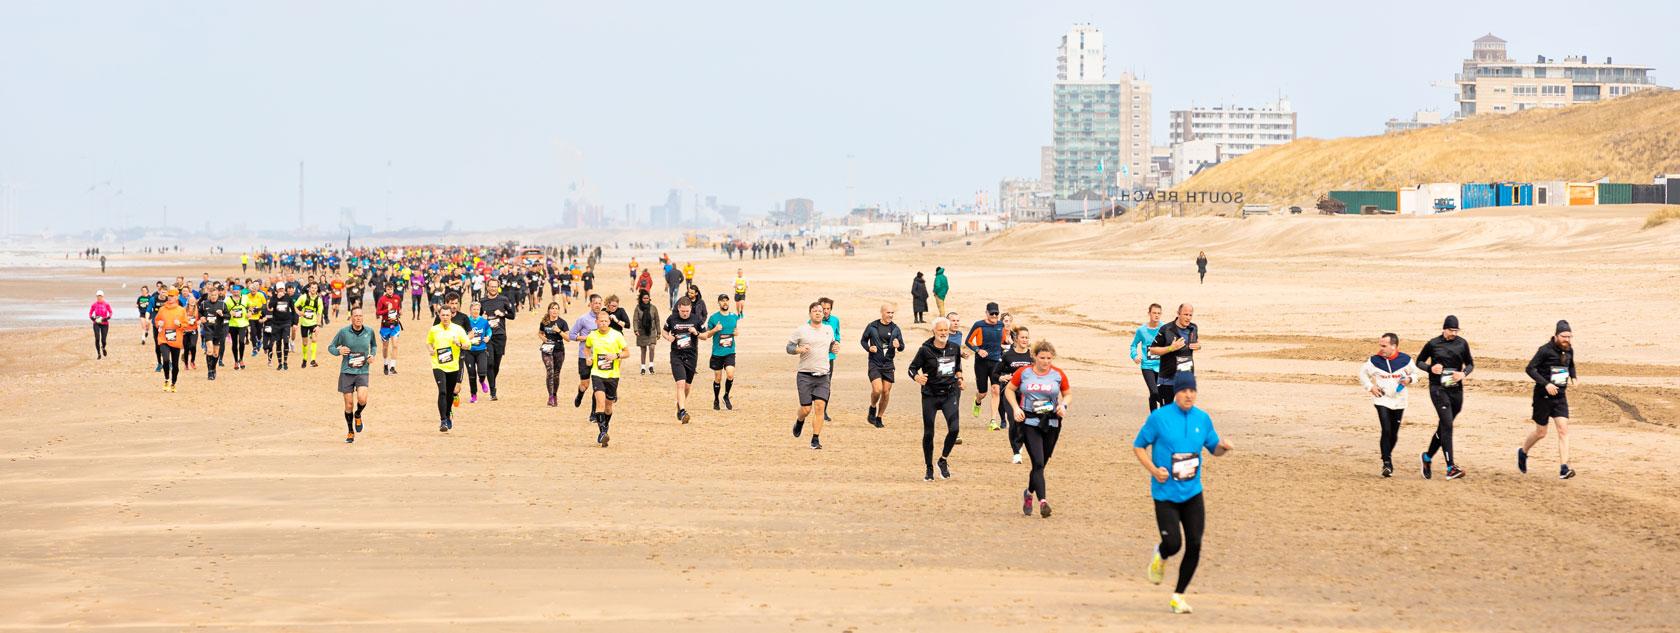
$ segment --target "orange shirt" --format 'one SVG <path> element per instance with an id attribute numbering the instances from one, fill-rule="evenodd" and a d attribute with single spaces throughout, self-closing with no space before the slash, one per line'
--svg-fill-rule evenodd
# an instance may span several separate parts
<path id="1" fill-rule="evenodd" d="M 154 322 L 158 331 L 158 340 L 163 344 L 179 349 L 183 347 L 184 334 L 187 329 L 187 316 L 184 309 L 175 300 L 166 300 L 163 306 L 159 309 Z"/>

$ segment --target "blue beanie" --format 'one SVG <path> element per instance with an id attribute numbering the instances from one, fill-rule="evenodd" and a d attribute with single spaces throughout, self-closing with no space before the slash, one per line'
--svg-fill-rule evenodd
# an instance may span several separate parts
<path id="1" fill-rule="evenodd" d="M 1197 383 L 1194 374 L 1188 373 L 1180 373 L 1176 375 L 1174 382 L 1174 393 L 1184 390 L 1197 390 Z"/>

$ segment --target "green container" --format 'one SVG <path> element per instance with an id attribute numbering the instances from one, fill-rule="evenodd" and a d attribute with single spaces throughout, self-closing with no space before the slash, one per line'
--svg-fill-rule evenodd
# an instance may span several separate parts
<path id="1" fill-rule="evenodd" d="M 1372 206 L 1381 210 L 1398 211 L 1398 191 L 1333 191 L 1328 194 L 1331 199 L 1337 200 L 1347 205 L 1347 214 L 1360 214 L 1365 207 Z"/>
<path id="2" fill-rule="evenodd" d="M 1609 204 L 1631 204 L 1633 200 L 1633 185 L 1625 183 L 1598 183 L 1598 204 L 1602 205 Z"/>

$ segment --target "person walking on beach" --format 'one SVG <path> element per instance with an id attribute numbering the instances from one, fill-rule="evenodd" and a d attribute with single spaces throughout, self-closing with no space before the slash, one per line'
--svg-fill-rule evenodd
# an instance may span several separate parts
<path id="1" fill-rule="evenodd" d="M 1359 381 L 1372 397 L 1380 428 L 1379 450 L 1382 461 L 1381 476 L 1387 478 L 1393 474 L 1392 452 L 1397 442 L 1401 422 L 1408 400 L 1406 388 L 1414 382 L 1414 371 L 1411 357 L 1398 350 L 1398 336 L 1392 333 L 1385 333 L 1380 337 L 1378 352 L 1369 358 L 1359 371 Z"/>
<path id="2" fill-rule="evenodd" d="M 936 267 L 936 271 L 933 286 L 933 293 L 936 299 L 937 313 L 944 313 L 946 299 L 949 289 L 949 282 L 943 267 Z"/>
<path id="3" fill-rule="evenodd" d="M 363 431 L 362 415 L 368 403 L 370 371 L 368 367 L 375 355 L 378 344 L 378 338 L 371 327 L 365 325 L 363 309 L 358 305 L 349 309 L 350 324 L 340 329 L 329 343 L 328 348 L 330 354 L 341 357 L 341 371 L 338 383 L 338 391 L 342 394 L 347 432 L 345 443 L 354 443 L 356 434 Z"/>
<path id="4" fill-rule="evenodd" d="M 1557 430 L 1560 460 L 1559 479 L 1571 479 L 1577 474 L 1569 465 L 1569 406 L 1566 389 L 1577 380 L 1572 329 L 1567 321 L 1560 320 L 1550 341 L 1538 348 L 1526 367 L 1526 373 L 1535 383 L 1532 401 L 1532 420 L 1534 427 L 1517 452 L 1519 472 L 1526 473 L 1529 453 L 1538 442 L 1546 437 L 1548 424 L 1554 425 Z"/>
<path id="5" fill-rule="evenodd" d="M 656 305 L 652 302 L 650 294 L 645 290 L 639 290 L 632 328 L 640 355 L 639 374 L 653 374 L 657 347 L 660 338 L 660 320 Z"/>
<path id="6" fill-rule="evenodd" d="M 917 272 L 913 280 L 911 289 L 913 313 L 913 324 L 925 323 L 925 315 L 929 311 L 928 300 L 929 293 L 923 273 Z"/>
<path id="7" fill-rule="evenodd" d="M 109 330 L 109 322 L 112 316 L 112 310 L 110 304 L 106 302 L 103 290 L 98 290 L 94 301 L 90 308 L 88 316 L 92 324 L 96 354 L 96 359 L 101 359 L 107 356 L 106 347 Z"/>
<path id="8" fill-rule="evenodd" d="M 1199 283 L 1205 283 L 1205 277 L 1207 269 L 1208 260 L 1205 251 L 1200 251 L 1196 259 L 1196 263 L 1199 275 Z"/>

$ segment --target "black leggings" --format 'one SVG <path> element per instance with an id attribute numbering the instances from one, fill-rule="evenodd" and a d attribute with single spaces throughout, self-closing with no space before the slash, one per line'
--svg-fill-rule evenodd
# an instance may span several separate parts
<path id="1" fill-rule="evenodd" d="M 164 380 L 173 385 L 179 378 L 181 350 L 169 345 L 158 345 L 159 357 L 163 367 Z"/>
<path id="2" fill-rule="evenodd" d="M 1389 465 L 1392 461 L 1392 452 L 1397 443 L 1399 430 L 1405 409 L 1390 409 L 1379 405 L 1375 405 L 1381 431 L 1380 442 L 1380 451 L 1383 463 Z"/>
<path id="3" fill-rule="evenodd" d="M 196 361 L 198 344 L 198 334 L 190 331 L 182 333 L 183 339 L 182 361 L 190 364 Z"/>
<path id="4" fill-rule="evenodd" d="M 1013 412 L 1013 407 L 1008 398 L 1004 397 L 1006 392 L 1004 385 L 998 385 L 1000 395 L 996 398 L 997 412 L 999 419 L 1005 430 L 1011 449 L 1011 455 L 1018 454 L 1024 444 L 1024 436 L 1022 431 L 1026 425 L 1014 421 Z"/>
<path id="5" fill-rule="evenodd" d="M 271 355 L 276 356 L 278 364 L 284 364 L 288 361 L 290 342 L 290 325 L 275 325 L 272 333 L 267 336 L 265 342 L 268 346 Z"/>
<path id="6" fill-rule="evenodd" d="M 550 352 L 543 353 L 539 346 L 539 354 L 545 367 L 547 393 L 551 399 L 556 398 L 558 393 L 561 373 L 565 358 L 565 349 L 557 343 Z"/>
<path id="7" fill-rule="evenodd" d="M 461 377 L 461 371 L 450 371 L 434 368 L 433 374 L 438 390 L 437 404 L 441 420 L 450 420 L 455 389 L 459 384 Z"/>
<path id="8" fill-rule="evenodd" d="M 231 352 L 237 363 L 243 362 L 245 347 L 246 328 L 238 327 L 229 327 L 228 329 L 231 346 Z"/>
<path id="9" fill-rule="evenodd" d="M 1184 557 L 1179 566 L 1179 573 L 1174 593 L 1182 594 L 1187 590 L 1199 563 L 1202 538 L 1205 526 L 1205 512 L 1202 493 L 1182 502 L 1154 500 L 1155 513 L 1161 537 L 1159 554 L 1164 560 L 1178 554 L 1182 546 Z M 1182 525 L 1182 539 L 1179 533 Z"/>
<path id="10" fill-rule="evenodd" d="M 959 416 L 958 391 L 953 391 L 943 395 L 922 395 L 922 417 L 923 425 L 922 446 L 925 464 L 930 468 L 933 464 L 932 456 L 934 436 L 934 423 L 936 414 L 943 413 L 946 422 L 947 430 L 943 444 L 942 459 L 947 458 L 951 452 L 959 435 Z"/>
<path id="11" fill-rule="evenodd" d="M 487 375 L 490 394 L 494 396 L 497 392 L 497 383 L 502 359 L 506 346 L 506 336 L 494 335 L 490 340 L 485 351 L 487 355 Z"/>
<path id="12" fill-rule="evenodd" d="M 1429 445 L 1428 453 L 1432 458 L 1438 450 L 1443 450 L 1448 467 L 1454 466 L 1453 433 L 1453 422 L 1463 406 L 1463 388 L 1446 388 L 1438 386 L 1431 386 L 1430 395 L 1438 416 L 1438 428 Z"/>
<path id="13" fill-rule="evenodd" d="M 1047 463 L 1052 456 L 1059 436 L 1060 427 L 1049 427 L 1049 420 L 1040 420 L 1039 425 L 1035 426 L 1023 425 L 1022 433 L 1031 463 L 1028 492 L 1036 494 L 1038 500 L 1043 502 L 1047 497 L 1044 474 Z"/>
<path id="14" fill-rule="evenodd" d="M 97 354 L 102 355 L 106 354 L 106 346 L 108 337 L 109 327 L 109 323 L 93 323 L 94 342 Z"/>
<path id="15" fill-rule="evenodd" d="M 484 350 L 463 350 L 464 360 L 466 367 L 469 386 L 471 395 L 476 396 L 479 390 L 480 380 L 488 378 L 487 362 L 488 348 Z"/>
<path id="16" fill-rule="evenodd" d="M 1143 377 L 1146 382 L 1148 398 L 1148 407 L 1150 411 L 1157 409 L 1165 405 L 1167 401 L 1162 400 L 1160 390 L 1157 385 L 1158 379 L 1158 370 L 1142 369 L 1141 372 Z"/>

